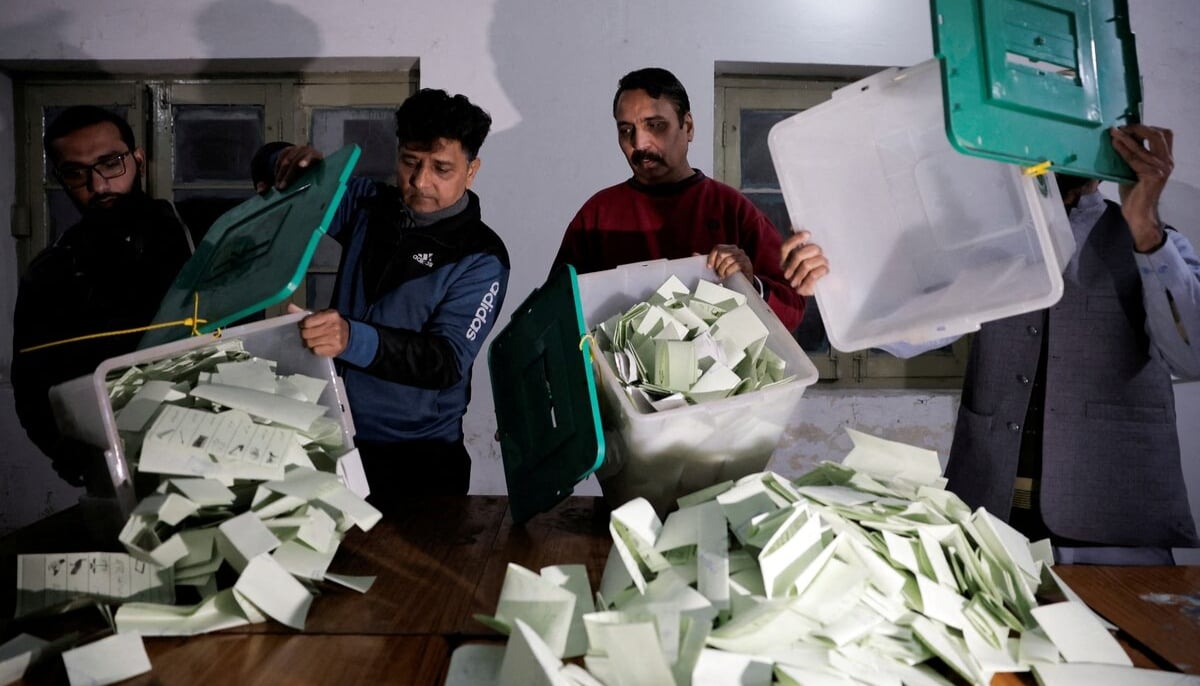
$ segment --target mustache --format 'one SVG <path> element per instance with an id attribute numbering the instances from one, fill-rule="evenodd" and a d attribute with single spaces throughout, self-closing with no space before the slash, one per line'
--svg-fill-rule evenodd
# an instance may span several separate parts
<path id="1" fill-rule="evenodd" d="M 640 150 L 635 150 L 631 156 L 631 160 L 635 165 L 640 164 L 646 161 L 652 161 L 663 165 L 666 161 L 658 154 L 650 151 Z"/>

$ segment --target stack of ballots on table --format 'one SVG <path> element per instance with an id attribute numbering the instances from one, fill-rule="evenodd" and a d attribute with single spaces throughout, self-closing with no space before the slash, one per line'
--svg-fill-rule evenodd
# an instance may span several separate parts
<path id="1" fill-rule="evenodd" d="M 663 523 L 645 500 L 634 500 L 612 512 L 610 528 L 614 543 L 599 589 L 593 597 L 582 565 L 564 565 L 535 572 L 510 564 L 494 616 L 478 619 L 510 636 L 506 645 L 466 645 L 454 652 L 446 686 L 540 684 L 562 686 L 696 684 L 780 685 L 989 683 L 995 673 L 1033 671 L 1041 684 L 1118 683 L 1153 684 L 1177 675 L 1135 669 L 1104 623 L 1054 574 L 1049 543 L 1033 543 L 982 509 L 973 512 L 945 487 L 935 453 L 850 431 L 855 447 L 842 464 L 825 463 L 793 482 L 766 471 L 685 496 Z M 582 665 L 563 660 L 582 656 Z"/>
<path id="2" fill-rule="evenodd" d="M 329 381 L 300 374 L 278 375 L 273 361 L 250 356 L 238 339 L 228 339 L 175 356 L 128 367 L 108 380 L 109 397 L 129 468 L 137 473 L 139 487 L 151 486 L 132 511 L 118 537 L 127 552 L 20 556 L 18 568 L 17 616 L 91 603 L 122 604 L 112 619 L 117 631 L 154 635 L 187 635 L 272 619 L 301 630 L 317 586 L 329 582 L 365 592 L 373 579 L 341 576 L 328 571 L 345 532 L 354 526 L 368 531 L 382 515 L 363 499 L 368 492 L 356 451 L 346 446 L 341 424 L 317 402 Z"/>

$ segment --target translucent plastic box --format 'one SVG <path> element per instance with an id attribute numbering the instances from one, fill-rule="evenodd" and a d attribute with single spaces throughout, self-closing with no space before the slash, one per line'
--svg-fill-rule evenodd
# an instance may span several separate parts
<path id="1" fill-rule="evenodd" d="M 646 497 L 661 514 L 671 508 L 680 495 L 764 469 L 807 387 L 817 380 L 819 372 L 748 280 L 738 273 L 722 284 L 747 296 L 747 302 L 769 331 L 767 346 L 786 362 L 786 374 L 798 377 L 790 383 L 700 404 L 645 414 L 634 406 L 605 357 L 593 348 L 593 357 L 598 373 L 597 385 L 605 430 L 606 459 L 598 474 L 604 495 L 615 506 L 635 497 Z M 647 299 L 673 274 L 692 290 L 701 279 L 717 282 L 718 278 L 705 265 L 705 256 L 688 258 L 631 264 L 578 276 L 580 300 L 585 323 L 589 329 Z"/>
<path id="2" fill-rule="evenodd" d="M 836 91 L 831 100 L 780 122 L 769 132 L 769 147 L 793 226 L 807 228 L 830 260 L 830 272 L 817 285 L 816 294 L 830 343 L 841 351 L 854 351 L 899 341 L 916 343 L 973 332 L 984 322 L 1048 307 L 1062 297 L 1062 269 L 1075 244 L 1053 175 L 1026 176 L 1020 167 L 965 155 L 953 149 L 946 135 L 939 64 L 932 60 L 904 70 L 889 69 Z"/>
<path id="3" fill-rule="evenodd" d="M 212 335 L 203 335 L 149 348 L 106 360 L 90 375 L 78 377 L 50 389 L 50 398 L 60 430 L 66 435 L 103 450 L 112 482 L 112 493 L 101 493 L 89 485 L 89 493 L 81 502 L 90 511 L 89 518 L 96 527 L 120 527 L 137 502 L 133 481 L 122 440 L 118 432 L 105 381 L 111 372 L 179 355 L 185 352 L 214 344 L 216 340 Z M 353 447 L 354 429 L 345 390 L 330 358 L 317 356 L 303 346 L 297 324 L 306 315 L 297 313 L 224 330 L 221 340 L 240 339 L 246 351 L 254 356 L 275 361 L 277 375 L 301 374 L 329 381 L 318 402 L 326 408 L 326 416 L 336 419 L 341 425 L 347 449 Z"/>

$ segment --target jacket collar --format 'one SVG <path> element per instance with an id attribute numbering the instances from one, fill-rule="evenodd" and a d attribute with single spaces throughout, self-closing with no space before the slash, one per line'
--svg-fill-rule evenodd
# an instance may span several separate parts
<path id="1" fill-rule="evenodd" d="M 405 205 L 399 190 L 393 186 L 381 184 L 374 202 L 375 207 L 392 215 L 399 222 L 393 222 L 392 226 L 398 226 L 402 231 L 426 235 L 444 244 L 457 245 L 466 230 L 479 223 L 481 215 L 479 198 L 473 191 L 467 190 L 463 198 L 450 207 L 438 212 L 422 215 L 435 220 L 428 224 L 418 224 L 416 214 Z M 456 212 L 452 211 L 461 205 L 461 209 Z"/>
<path id="2" fill-rule="evenodd" d="M 442 220 L 448 219 L 462 212 L 466 209 L 470 202 L 469 191 L 465 191 L 462 197 L 450 206 L 428 213 L 423 213 L 409 209 L 415 223 L 419 227 L 431 226 Z"/>

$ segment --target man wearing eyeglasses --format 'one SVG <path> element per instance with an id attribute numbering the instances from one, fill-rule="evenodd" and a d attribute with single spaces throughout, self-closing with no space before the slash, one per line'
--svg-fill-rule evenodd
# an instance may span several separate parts
<path id="1" fill-rule="evenodd" d="M 48 398 L 49 387 L 92 371 L 105 359 L 135 350 L 141 332 L 60 343 L 79 336 L 133 329 L 150 324 L 165 293 L 191 253 L 190 238 L 169 202 L 151 199 L 141 188 L 146 159 L 143 150 L 136 146 L 132 130 L 123 118 L 98 107 L 82 106 L 65 109 L 46 129 L 43 148 L 55 176 L 83 217 L 33 260 L 20 284 L 14 318 L 14 353 L 12 376 L 18 417 L 31 439 L 53 461 L 55 469 L 68 483 L 83 485 L 90 465 L 102 470 L 103 462 L 89 458 L 90 449 L 59 437 Z"/>

